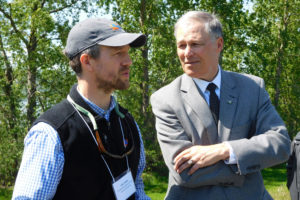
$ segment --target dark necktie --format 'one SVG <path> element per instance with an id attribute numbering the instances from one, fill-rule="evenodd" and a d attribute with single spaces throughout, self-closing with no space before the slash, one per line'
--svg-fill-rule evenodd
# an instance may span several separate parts
<path id="1" fill-rule="evenodd" d="M 215 92 L 216 86 L 214 83 L 210 83 L 207 87 L 207 90 L 211 91 L 210 92 L 209 102 L 211 111 L 214 118 L 216 124 L 218 124 L 219 114 L 219 101 L 218 97 Z"/>

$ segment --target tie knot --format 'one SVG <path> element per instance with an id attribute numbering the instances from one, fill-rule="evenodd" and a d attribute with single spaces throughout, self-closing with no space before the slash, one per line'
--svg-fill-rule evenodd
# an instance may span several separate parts
<path id="1" fill-rule="evenodd" d="M 207 86 L 207 90 L 211 91 L 209 92 L 214 92 L 217 86 L 213 83 L 211 83 Z"/>

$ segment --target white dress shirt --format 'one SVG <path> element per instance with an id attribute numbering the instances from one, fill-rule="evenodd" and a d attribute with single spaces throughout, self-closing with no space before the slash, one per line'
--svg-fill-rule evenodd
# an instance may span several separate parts
<path id="1" fill-rule="evenodd" d="M 215 90 L 215 92 L 219 99 L 220 99 L 221 78 L 221 69 L 219 65 L 218 68 L 218 72 L 216 77 L 210 82 L 201 79 L 195 78 L 193 78 L 193 79 L 197 86 L 201 91 L 204 95 L 206 101 L 209 106 L 209 99 L 210 93 L 208 89 L 207 91 L 207 87 L 210 83 L 214 83 L 217 86 Z M 231 146 L 227 141 L 223 142 L 227 145 L 230 150 L 230 154 L 229 159 L 225 160 L 224 162 L 227 164 L 235 164 L 237 163 L 235 155 Z"/>

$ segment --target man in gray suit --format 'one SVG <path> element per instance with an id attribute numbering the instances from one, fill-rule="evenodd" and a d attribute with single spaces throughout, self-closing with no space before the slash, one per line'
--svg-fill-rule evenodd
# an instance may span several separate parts
<path id="1" fill-rule="evenodd" d="M 155 92 L 151 97 L 151 103 L 156 119 L 156 126 L 158 138 L 165 162 L 169 170 L 169 184 L 166 199 L 187 200 L 191 199 L 220 200 L 226 199 L 231 200 L 247 200 L 272 199 L 264 186 L 260 171 L 264 168 L 279 164 L 287 160 L 290 153 L 290 140 L 284 123 L 271 103 L 269 96 L 264 87 L 264 81 L 256 76 L 225 71 L 218 64 L 219 57 L 223 47 L 222 28 L 220 22 L 215 16 L 205 12 L 191 11 L 180 17 L 175 26 L 175 34 L 177 46 L 177 51 L 184 73 L 168 85 Z"/>

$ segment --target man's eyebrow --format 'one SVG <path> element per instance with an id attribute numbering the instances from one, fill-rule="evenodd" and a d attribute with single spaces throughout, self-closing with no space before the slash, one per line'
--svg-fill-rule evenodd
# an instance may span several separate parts
<path id="1" fill-rule="evenodd" d="M 121 46 L 118 46 L 116 47 L 111 47 L 114 49 L 119 50 L 125 47 Z"/>
<path id="2" fill-rule="evenodd" d="M 111 47 L 112 50 L 117 51 L 121 50 L 125 48 L 125 46 L 117 46 L 115 47 Z"/>
<path id="3" fill-rule="evenodd" d="M 177 40 L 176 43 L 179 44 L 177 43 L 181 43 L 185 42 L 183 39 L 181 40 Z"/>
<path id="4" fill-rule="evenodd" d="M 193 40 L 188 41 L 182 40 L 176 41 L 176 44 L 187 43 L 202 43 L 206 41 L 203 39 L 197 39 L 199 40 L 195 39 Z"/>

